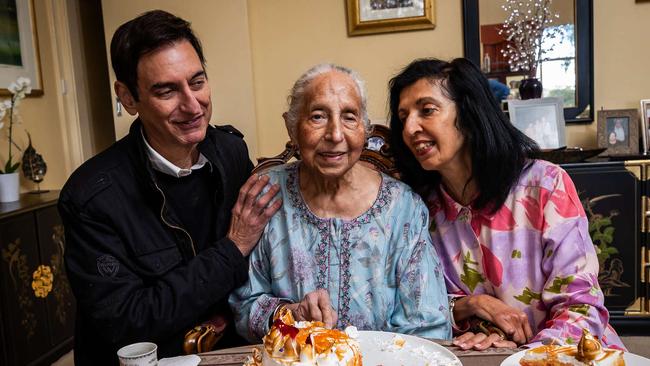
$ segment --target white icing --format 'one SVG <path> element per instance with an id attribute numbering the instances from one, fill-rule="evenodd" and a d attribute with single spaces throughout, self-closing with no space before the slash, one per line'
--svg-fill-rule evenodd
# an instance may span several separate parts
<path id="1" fill-rule="evenodd" d="M 315 357 L 315 359 L 309 359 L 301 354 L 299 362 L 285 362 L 278 359 L 274 359 L 265 351 L 263 352 L 262 361 L 262 366 L 346 366 L 349 361 L 354 357 L 354 352 L 349 347 L 341 360 L 340 361 L 334 350 L 332 350 L 325 354 L 320 354 Z"/>
<path id="2" fill-rule="evenodd" d="M 382 351 L 395 352 L 396 352 L 402 349 L 406 343 L 405 339 L 401 336 L 397 334 L 390 340 L 384 341 L 379 344 Z"/>
<path id="3" fill-rule="evenodd" d="M 311 322 L 303 321 L 294 321 L 296 322 L 292 325 L 295 327 L 301 329 L 305 328 L 309 326 L 310 326 Z"/>

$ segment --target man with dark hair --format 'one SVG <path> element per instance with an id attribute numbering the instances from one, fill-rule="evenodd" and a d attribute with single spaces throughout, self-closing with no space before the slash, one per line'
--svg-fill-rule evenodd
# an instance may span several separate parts
<path id="1" fill-rule="evenodd" d="M 250 176 L 252 167 L 242 135 L 231 126 L 213 127 L 209 125 L 212 105 L 201 45 L 186 21 L 166 12 L 158 10 L 146 13 L 120 26 L 114 35 L 111 44 L 111 58 L 116 77 L 115 92 L 130 115 L 138 115 L 127 136 L 85 163 L 73 173 L 61 192 L 59 208 L 66 232 L 65 258 L 68 276 L 77 301 L 75 348 L 75 365 L 117 364 L 117 348 L 133 342 L 148 341 L 157 343 L 159 358 L 182 354 L 184 332 L 207 319 L 231 319 L 226 300 L 230 291 L 244 283 L 248 272 L 247 256 L 256 244 L 265 225 L 281 203 L 279 199 L 273 200 L 278 190 L 277 184 L 267 187 L 268 176 Z M 228 325 L 218 346 L 232 346 L 236 338 Z"/>

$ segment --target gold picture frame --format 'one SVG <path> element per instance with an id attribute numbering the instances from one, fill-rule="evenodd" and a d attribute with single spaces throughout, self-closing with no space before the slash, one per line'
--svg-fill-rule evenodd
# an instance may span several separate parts
<path id="1" fill-rule="evenodd" d="M 40 58 L 38 48 L 38 40 L 34 12 L 34 2 L 30 0 L 15 0 L 15 9 L 7 5 L 3 8 L 0 7 L 0 21 L 8 26 L 2 27 L 0 38 L 7 40 L 7 45 L 0 53 L 0 95 L 9 95 L 8 86 L 19 77 L 26 77 L 30 79 L 32 88 L 30 96 L 37 96 L 43 94 Z"/>
<path id="2" fill-rule="evenodd" d="M 597 135 L 598 147 L 608 149 L 602 154 L 608 156 L 637 155 L 639 151 L 639 121 L 637 109 L 622 109 L 618 110 L 599 110 L 597 113 Z"/>
<path id="3" fill-rule="evenodd" d="M 347 14 L 348 36 L 354 36 L 383 33 L 429 29 L 435 28 L 435 7 L 434 0 L 346 0 L 347 10 Z"/>

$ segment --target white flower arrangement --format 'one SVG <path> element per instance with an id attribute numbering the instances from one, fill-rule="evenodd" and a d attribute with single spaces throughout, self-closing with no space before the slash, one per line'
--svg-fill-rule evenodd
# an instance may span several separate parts
<path id="1" fill-rule="evenodd" d="M 13 128 L 15 123 L 18 123 L 19 118 L 18 113 L 18 107 L 22 99 L 32 91 L 30 78 L 23 77 L 19 77 L 16 81 L 12 82 L 8 88 L 12 95 L 10 98 L 0 102 L 0 129 L 4 127 L 5 123 L 3 121 L 8 118 L 8 132 L 7 132 L 9 144 L 8 158 L 4 167 L 4 169 L 0 169 L 0 174 L 7 174 L 15 172 L 18 168 L 20 164 L 19 162 L 13 163 L 12 147 L 14 147 L 20 151 L 20 147 L 13 141 Z"/>
<path id="2" fill-rule="evenodd" d="M 505 33 L 505 38 L 509 42 L 502 53 L 508 61 L 511 71 L 528 71 L 528 77 L 535 77 L 538 65 L 541 61 L 544 54 L 552 51 L 553 45 L 546 49 L 542 49 L 543 37 L 555 38 L 563 35 L 561 28 L 547 28 L 555 19 L 560 18 L 558 14 L 550 11 L 552 0 L 507 0 L 502 9 L 509 15 L 499 33 Z"/>

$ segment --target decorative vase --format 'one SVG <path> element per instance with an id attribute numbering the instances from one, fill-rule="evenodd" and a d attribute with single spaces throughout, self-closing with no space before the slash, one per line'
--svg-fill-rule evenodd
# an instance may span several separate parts
<path id="1" fill-rule="evenodd" d="M 19 201 L 19 174 L 16 172 L 13 173 L 5 174 L 0 174 L 0 203 Z"/>
<path id="2" fill-rule="evenodd" d="M 27 132 L 29 143 L 28 147 L 24 151 L 21 164 L 24 176 L 37 184 L 37 189 L 28 193 L 39 194 L 49 192 L 48 190 L 40 190 L 40 182 L 42 182 L 47 171 L 47 165 L 42 156 L 38 154 L 32 144 L 31 135 Z"/>
<path id="3" fill-rule="evenodd" d="M 522 100 L 540 98 L 542 94 L 543 89 L 542 84 L 538 79 L 533 77 L 529 77 L 521 80 L 519 87 L 520 96 Z"/>

